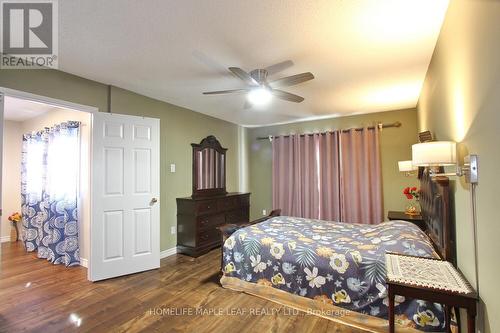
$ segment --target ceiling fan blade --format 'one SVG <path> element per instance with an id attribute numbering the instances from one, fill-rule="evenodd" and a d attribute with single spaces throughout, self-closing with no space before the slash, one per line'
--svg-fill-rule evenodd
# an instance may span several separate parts
<path id="1" fill-rule="evenodd" d="M 307 73 L 303 73 L 290 76 L 278 79 L 270 82 L 269 84 L 273 87 L 285 87 L 294 85 L 314 79 L 314 75 L 309 72 L 305 72 Z"/>
<path id="2" fill-rule="evenodd" d="M 303 97 L 290 93 L 280 90 L 274 89 L 273 88 L 272 93 L 273 95 L 278 98 L 288 101 L 298 103 L 302 102 L 304 99 Z"/>
<path id="3" fill-rule="evenodd" d="M 267 74 L 272 75 L 279 72 L 284 70 L 294 65 L 293 61 L 289 60 L 287 60 L 282 62 L 266 67 L 265 69 L 269 73 Z"/>
<path id="4" fill-rule="evenodd" d="M 223 94 L 240 93 L 244 93 L 248 91 L 250 89 L 234 89 L 232 90 L 225 90 L 217 91 L 203 92 L 204 95 L 214 95 Z"/>
<path id="5" fill-rule="evenodd" d="M 257 86 L 260 84 L 246 72 L 240 68 L 236 67 L 229 67 L 228 69 L 235 75 L 249 85 L 253 86 Z"/>

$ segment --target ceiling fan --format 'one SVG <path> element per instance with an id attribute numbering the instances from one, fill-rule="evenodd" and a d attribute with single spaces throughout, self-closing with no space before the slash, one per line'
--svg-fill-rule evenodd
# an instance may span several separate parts
<path id="1" fill-rule="evenodd" d="M 245 108 L 249 107 L 252 105 L 263 105 L 269 102 L 273 96 L 281 99 L 287 101 L 298 103 L 302 102 L 305 98 L 276 88 L 279 88 L 291 86 L 314 79 L 314 75 L 309 72 L 294 75 L 270 81 L 268 81 L 268 76 L 271 71 L 270 68 L 266 69 L 255 69 L 248 73 L 239 67 L 229 67 L 228 69 L 236 76 L 242 80 L 248 87 L 239 89 L 224 90 L 218 91 L 202 92 L 206 95 L 232 94 L 237 93 L 247 93 L 247 98 L 251 105 L 246 104 Z"/>

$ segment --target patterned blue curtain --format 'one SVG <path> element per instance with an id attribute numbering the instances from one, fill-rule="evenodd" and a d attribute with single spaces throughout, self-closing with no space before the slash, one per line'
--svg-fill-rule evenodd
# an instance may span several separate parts
<path id="1" fill-rule="evenodd" d="M 23 138 L 23 143 L 21 173 L 21 191 L 23 224 L 22 237 L 27 252 L 37 251 L 38 258 L 44 258 L 55 264 L 63 264 L 67 266 L 79 265 L 80 261 L 79 252 L 78 227 L 78 195 L 80 151 L 79 133 L 80 123 L 71 121 L 59 124 L 51 128 L 45 128 L 43 131 L 25 134 Z"/>

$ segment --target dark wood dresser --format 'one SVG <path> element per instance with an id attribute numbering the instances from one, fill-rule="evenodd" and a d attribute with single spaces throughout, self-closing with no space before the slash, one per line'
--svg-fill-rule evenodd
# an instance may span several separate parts
<path id="1" fill-rule="evenodd" d="M 178 252 L 192 256 L 197 257 L 221 245 L 221 239 L 220 232 L 217 227 L 227 223 L 236 224 L 241 224 L 249 222 L 250 193 L 229 193 L 207 197 L 194 197 L 177 198 L 177 246 Z"/>

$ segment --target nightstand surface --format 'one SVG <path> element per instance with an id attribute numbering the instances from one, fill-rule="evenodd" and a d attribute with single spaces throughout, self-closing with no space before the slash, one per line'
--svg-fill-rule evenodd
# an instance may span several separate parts
<path id="1" fill-rule="evenodd" d="M 421 214 L 415 215 L 409 215 L 402 211 L 389 211 L 388 214 L 388 219 L 390 220 L 394 220 L 417 221 L 423 221 L 423 218 Z"/>
<path id="2" fill-rule="evenodd" d="M 418 214 L 419 215 L 409 215 L 402 211 L 389 211 L 388 214 L 388 220 L 392 221 L 393 220 L 401 220 L 411 222 L 415 224 L 421 228 L 421 230 L 425 231 L 426 227 L 424 220 L 422 215 Z"/>

